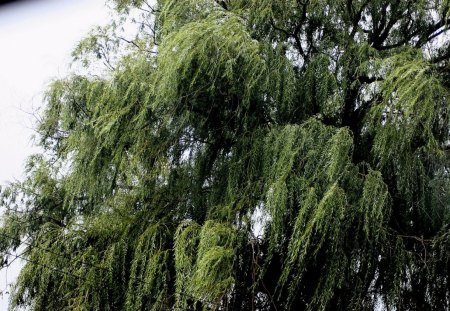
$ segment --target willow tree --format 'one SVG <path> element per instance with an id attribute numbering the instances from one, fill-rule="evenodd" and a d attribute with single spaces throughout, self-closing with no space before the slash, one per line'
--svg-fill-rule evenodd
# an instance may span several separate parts
<path id="1" fill-rule="evenodd" d="M 46 107 L 37 131 L 43 153 L 29 158 L 26 180 L 11 184 L 2 191 L 3 220 L 0 235 L 4 266 L 21 257 L 25 264 L 13 290 L 12 308 L 27 307 L 31 310 L 442 310 L 450 309 L 450 115 L 450 41 L 449 37 L 450 7 L 449 0 L 225 0 L 160 0 L 153 6 L 143 0 L 114 1 L 119 22 L 95 31 L 75 48 L 74 57 L 86 70 L 53 83 L 46 94 Z M 139 26 L 135 38 L 124 37 L 120 22 L 128 18 Z M 103 62 L 108 68 L 99 72 L 98 64 Z"/>

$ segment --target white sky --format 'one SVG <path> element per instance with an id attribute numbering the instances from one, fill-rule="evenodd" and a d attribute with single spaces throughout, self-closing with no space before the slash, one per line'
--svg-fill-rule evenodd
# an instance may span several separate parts
<path id="1" fill-rule="evenodd" d="M 36 150 L 32 145 L 31 138 L 33 131 L 34 118 L 30 113 L 43 107 L 42 94 L 49 82 L 53 79 L 67 75 L 71 51 L 79 40 L 95 25 L 104 24 L 109 20 L 109 11 L 105 5 L 105 0 L 29 0 L 10 5 L 0 6 L 0 137 L 0 185 L 22 177 L 25 159 Z M 0 272 L 0 291 L 4 293 L 0 298 L 0 311 L 6 311 L 8 304 L 8 294 L 9 288 L 5 285 L 15 279 L 19 269 L 17 265 Z"/>

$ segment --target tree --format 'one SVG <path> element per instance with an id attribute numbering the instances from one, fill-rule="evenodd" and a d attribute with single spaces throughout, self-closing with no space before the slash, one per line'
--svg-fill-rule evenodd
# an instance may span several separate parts
<path id="1" fill-rule="evenodd" d="M 44 153 L 30 157 L 25 181 L 13 183 L 2 190 L 3 224 L 0 233 L 0 246 L 5 264 L 19 256 L 27 261 L 15 286 L 11 307 L 27 306 L 32 310 L 370 310 L 442 310 L 450 308 L 450 184 L 449 172 L 450 44 L 449 36 L 450 8 L 449 0 L 269 0 L 159 0 L 154 7 L 143 0 L 115 0 L 118 16 L 131 16 L 140 27 L 134 40 L 124 38 L 119 22 L 98 30 L 77 46 L 74 58 L 86 66 L 86 72 L 53 82 L 47 94 L 47 106 L 37 130 Z M 98 61 L 107 64 L 101 75 L 95 75 Z"/>

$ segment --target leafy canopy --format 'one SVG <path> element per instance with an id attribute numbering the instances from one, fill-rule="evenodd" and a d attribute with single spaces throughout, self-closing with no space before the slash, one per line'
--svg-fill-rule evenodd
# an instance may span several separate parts
<path id="1" fill-rule="evenodd" d="M 18 256 L 26 261 L 14 288 L 11 309 L 27 307 L 31 310 L 293 310 L 450 310 L 450 181 L 449 174 L 450 42 L 449 38 L 450 6 L 449 0 L 300 0 L 181 0 L 160 0 L 154 5 L 143 0 L 115 0 L 117 21 L 92 32 L 74 51 L 74 60 L 85 70 L 52 83 L 47 92 L 46 105 L 38 130 L 43 153 L 29 158 L 26 179 L 3 188 L 0 203 L 3 209 L 0 243 L 4 267 Z M 122 28 L 131 20 L 136 27 L 135 38 Z"/>

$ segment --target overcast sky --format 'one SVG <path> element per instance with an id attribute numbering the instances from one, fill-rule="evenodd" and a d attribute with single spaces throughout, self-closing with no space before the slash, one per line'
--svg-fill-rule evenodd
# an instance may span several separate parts
<path id="1" fill-rule="evenodd" d="M 29 0 L 7 5 L 0 6 L 0 158 L 0 186 L 12 180 L 21 178 L 26 157 L 33 152 L 31 137 L 34 133 L 32 129 L 34 122 L 32 112 L 43 107 L 42 94 L 49 82 L 58 77 L 62 77 L 67 74 L 71 51 L 76 44 L 94 25 L 105 24 L 109 19 L 109 11 L 105 5 L 106 0 Z M 5 293 L 10 290 L 5 284 L 13 281 L 19 269 L 15 266 L 9 268 L 7 272 L 3 270 L 0 274 L 0 291 Z M 0 311 L 7 311 L 8 295 L 0 295 Z"/>

